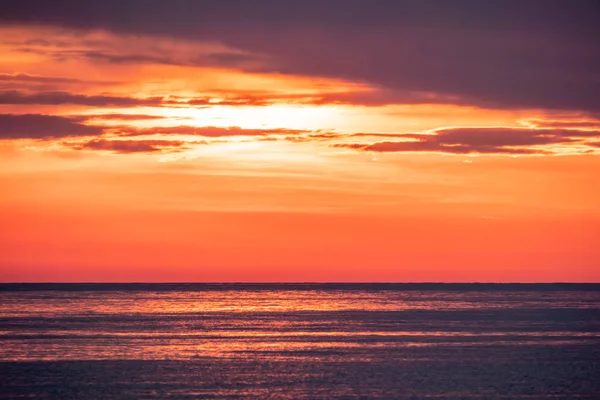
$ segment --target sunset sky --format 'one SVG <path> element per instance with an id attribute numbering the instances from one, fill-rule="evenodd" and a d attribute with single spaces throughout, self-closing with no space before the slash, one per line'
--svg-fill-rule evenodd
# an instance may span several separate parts
<path id="1" fill-rule="evenodd" d="M 4 3 L 0 11 L 0 281 L 528 281 L 600 281 L 600 4 L 596 1 L 438 1 L 308 0 L 298 1 L 23 0 Z"/>

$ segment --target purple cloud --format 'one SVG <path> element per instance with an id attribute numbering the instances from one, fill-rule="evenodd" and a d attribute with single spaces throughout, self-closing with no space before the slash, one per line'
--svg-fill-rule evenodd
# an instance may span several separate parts
<path id="1" fill-rule="evenodd" d="M 439 152 L 455 154 L 481 153 L 486 154 L 545 154 L 551 151 L 546 147 L 553 144 L 565 144 L 582 143 L 587 146 L 583 139 L 593 137 L 600 137 L 600 131 L 592 131 L 549 129 L 506 128 L 452 128 L 438 130 L 431 134 L 396 134 L 397 141 L 384 141 L 371 144 L 351 143 L 334 144 L 333 147 L 347 148 L 366 151 L 383 152 Z"/>
<path id="2" fill-rule="evenodd" d="M 109 106 L 123 107 L 146 106 L 157 106 L 161 105 L 163 100 L 161 97 L 141 98 L 124 97 L 100 95 L 85 95 L 77 94 L 61 91 L 31 93 L 26 93 L 19 91 L 9 90 L 11 91 L 0 91 L 0 104 L 22 104 L 50 105 L 71 104 L 100 107 Z"/>
<path id="3" fill-rule="evenodd" d="M 600 51 L 597 41 L 600 31 L 597 19 L 600 9 L 599 2 L 582 0 L 566 6 L 562 1 L 436 1 L 432 2 L 387 0 L 378 1 L 376 6 L 369 0 L 348 0 L 336 6 L 318 0 L 307 0 L 300 2 L 223 0 L 218 2 L 174 0 L 167 5 L 161 0 L 106 0 L 101 2 L 63 1 L 56 4 L 41 0 L 23 0 L 4 8 L 0 21 L 12 23 L 46 24 L 83 29 L 100 28 L 119 33 L 168 36 L 194 41 L 217 42 L 242 51 L 244 55 L 216 55 L 213 61 L 219 65 L 256 71 L 257 66 L 249 60 L 255 55 L 268 62 L 260 67 L 262 71 L 339 78 L 368 83 L 386 89 L 385 102 L 428 101 L 452 102 L 490 108 L 600 111 L 598 70 Z M 140 55 L 121 55 L 111 62 L 172 62 L 160 54 Z M 426 96 L 419 99 L 418 93 L 434 94 L 433 101 Z M 87 54 L 92 57 L 105 57 L 101 54 Z"/>
<path id="4" fill-rule="evenodd" d="M 21 115 L 11 114 L 0 114 L 0 139 L 19 139 L 23 138 L 42 139 L 46 139 L 73 136 L 82 136 L 99 135 L 104 131 L 102 127 L 81 124 L 79 118 L 74 118 L 36 114 L 25 114 Z"/>
<path id="5" fill-rule="evenodd" d="M 74 145 L 73 148 L 80 150 L 97 150 L 110 151 L 123 154 L 134 153 L 172 152 L 180 151 L 186 149 L 185 144 L 189 144 L 183 141 L 161 140 L 117 140 L 95 139 L 81 144 Z M 194 142 L 195 145 L 200 142 Z"/>

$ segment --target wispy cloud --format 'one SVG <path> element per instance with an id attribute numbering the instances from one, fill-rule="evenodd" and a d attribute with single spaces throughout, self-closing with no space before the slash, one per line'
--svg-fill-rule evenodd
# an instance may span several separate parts
<path id="1" fill-rule="evenodd" d="M 0 104 L 23 105 L 58 105 L 69 104 L 99 107 L 106 107 L 110 106 L 123 107 L 146 106 L 157 106 L 161 105 L 163 101 L 163 97 L 139 98 L 102 95 L 87 95 L 77 94 L 61 91 L 34 93 L 26 93 L 19 91 L 12 90 L 10 91 L 0 91 Z"/>
<path id="2" fill-rule="evenodd" d="M 570 129 L 575 129 L 582 130 L 580 129 L 600 130 L 600 119 L 590 118 L 585 119 L 583 118 L 568 118 L 566 119 L 526 119 L 521 121 L 523 124 L 538 128 L 547 128 Z"/>
<path id="3" fill-rule="evenodd" d="M 0 73 L 0 81 L 30 82 L 40 82 L 45 83 L 49 82 L 54 83 L 68 83 L 81 82 L 81 80 L 77 79 L 61 77 L 51 77 L 45 76 L 33 75 L 22 73 Z"/>
<path id="4" fill-rule="evenodd" d="M 123 127 L 115 129 L 115 133 L 124 136 L 128 136 L 165 135 L 173 134 L 174 135 L 189 135 L 207 137 L 249 136 L 289 135 L 297 135 L 311 132 L 309 131 L 280 128 L 282 129 L 245 129 L 238 127 L 213 127 L 215 126 L 199 127 L 183 125 L 182 126 L 168 127 L 141 128 Z"/>
<path id="5" fill-rule="evenodd" d="M 553 152 L 552 145 L 561 145 L 578 144 L 584 146 L 588 145 L 587 138 L 600 137 L 600 131 L 551 129 L 504 128 L 500 127 L 490 128 L 483 127 L 481 128 L 456 128 L 440 129 L 428 134 L 399 134 L 394 136 L 399 140 L 362 144 L 364 143 L 337 143 L 331 146 L 336 147 L 366 151 L 381 152 L 435 152 L 457 154 L 479 153 L 484 154 L 549 154 Z"/>
<path id="6" fill-rule="evenodd" d="M 94 139 L 83 143 L 71 145 L 73 148 L 79 150 L 92 150 L 109 151 L 122 154 L 133 153 L 176 152 L 190 148 L 185 145 L 198 144 L 206 144 L 206 142 L 189 142 L 173 140 L 118 140 Z"/>

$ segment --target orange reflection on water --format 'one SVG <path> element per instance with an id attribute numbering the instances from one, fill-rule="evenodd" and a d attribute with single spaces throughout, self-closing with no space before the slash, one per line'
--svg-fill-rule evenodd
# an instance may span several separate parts
<path id="1" fill-rule="evenodd" d="M 392 311 L 415 310 L 462 310 L 488 308 L 521 307 L 529 308 L 546 307 L 584 307 L 597 307 L 598 295 L 593 292 L 582 292 L 575 298 L 566 293 L 562 296 L 549 292 L 485 292 L 379 291 L 330 291 L 312 290 L 258 291 L 232 291 L 138 292 L 40 292 L 0 293 L 0 301 L 3 306 L 0 310 L 0 316 L 35 315 L 51 315 L 126 314 L 131 315 L 148 313 L 152 315 L 232 312 L 237 313 L 333 311 Z M 26 310 L 22 307 L 23 303 L 29 304 Z"/>
<path id="2" fill-rule="evenodd" d="M 590 318 L 598 311 L 600 296 L 597 292 L 519 291 L 514 292 L 362 290 L 215 290 L 211 291 L 172 291 L 160 292 L 140 291 L 0 292 L 2 330 L 0 360 L 31 360 L 176 359 L 256 357 L 263 359 L 302 358 L 367 360 L 380 357 L 404 357 L 407 349 L 447 348 L 459 346 L 526 346 L 597 343 L 600 331 L 597 320 Z"/>

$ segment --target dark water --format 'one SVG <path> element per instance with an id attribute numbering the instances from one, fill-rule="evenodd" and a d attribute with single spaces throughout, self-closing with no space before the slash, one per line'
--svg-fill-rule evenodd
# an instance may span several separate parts
<path id="1" fill-rule="evenodd" d="M 0 285 L 0 398 L 79 399 L 248 398 L 319 399 L 600 399 L 600 285 L 218 285 Z"/>

